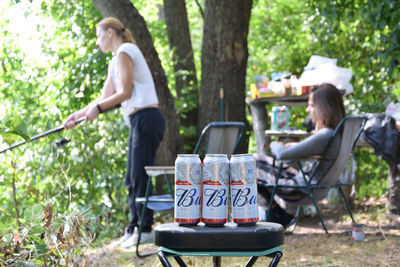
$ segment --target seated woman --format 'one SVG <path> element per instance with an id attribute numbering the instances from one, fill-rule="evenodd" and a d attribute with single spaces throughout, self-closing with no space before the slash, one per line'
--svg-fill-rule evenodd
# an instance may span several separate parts
<path id="1" fill-rule="evenodd" d="M 271 184 L 275 183 L 276 174 L 280 163 L 275 163 L 275 160 L 291 160 L 300 159 L 311 156 L 322 156 L 324 149 L 328 142 L 334 130 L 345 115 L 345 111 L 341 93 L 335 86 L 326 83 L 312 87 L 308 102 L 307 111 L 316 126 L 315 130 L 311 136 L 298 143 L 292 143 L 284 144 L 280 142 L 272 142 L 270 145 L 271 151 L 276 159 L 263 155 L 255 155 L 257 166 L 256 170 L 258 180 Z M 280 223 L 286 228 L 294 221 L 294 215 L 299 205 L 311 204 L 309 199 L 297 189 L 286 189 L 278 190 L 274 197 L 274 201 L 270 215 L 269 221 Z M 335 139 L 323 158 L 320 161 L 320 166 L 311 183 L 318 183 L 328 170 L 331 164 L 337 156 L 340 144 L 341 136 Z M 293 167 L 286 166 L 282 172 L 279 180 L 279 184 L 298 184 L 303 185 L 304 181 L 301 172 Z M 270 190 L 259 186 L 259 199 L 270 200 Z M 327 194 L 327 190 L 319 190 L 314 193 L 317 199 Z M 313 169 L 315 162 L 311 162 L 309 170 Z M 307 166 L 305 170 L 307 174 Z"/>

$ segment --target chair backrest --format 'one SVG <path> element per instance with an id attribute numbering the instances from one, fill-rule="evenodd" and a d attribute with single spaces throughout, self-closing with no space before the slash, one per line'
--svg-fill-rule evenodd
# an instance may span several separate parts
<path id="1" fill-rule="evenodd" d="M 336 158 L 329 169 L 324 176 L 318 185 L 330 185 L 335 184 L 338 180 L 342 171 L 343 171 L 355 145 L 366 123 L 367 117 L 354 115 L 352 116 L 347 116 L 343 118 L 334 131 L 330 140 L 325 149 L 324 155 L 327 151 L 332 143 L 333 143 L 333 139 L 338 137 L 341 135 L 340 147 Z"/>
<path id="2" fill-rule="evenodd" d="M 204 158 L 205 154 L 226 154 L 229 156 L 235 152 L 244 132 L 245 126 L 244 122 L 211 122 L 204 128 L 195 147 L 194 154 L 200 154 L 200 158 Z"/>

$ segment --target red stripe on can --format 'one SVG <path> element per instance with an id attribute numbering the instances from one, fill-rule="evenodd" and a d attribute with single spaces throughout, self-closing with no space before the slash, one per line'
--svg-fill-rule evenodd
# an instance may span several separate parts
<path id="1" fill-rule="evenodd" d="M 205 223 L 218 224 L 222 224 L 227 222 L 227 219 L 212 219 L 202 218 L 202 221 Z"/>
<path id="2" fill-rule="evenodd" d="M 257 222 L 259 218 L 257 217 L 253 218 L 249 218 L 241 219 L 233 219 L 233 222 L 238 223 L 244 223 Z"/>
<path id="3" fill-rule="evenodd" d="M 198 219 L 185 219 L 175 218 L 174 221 L 180 223 L 199 223 L 200 221 L 199 217 Z"/>

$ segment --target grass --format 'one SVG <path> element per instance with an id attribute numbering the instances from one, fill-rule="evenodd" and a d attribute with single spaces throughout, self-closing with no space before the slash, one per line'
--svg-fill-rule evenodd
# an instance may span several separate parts
<path id="1" fill-rule="evenodd" d="M 361 241 L 353 241 L 351 231 L 351 220 L 342 207 L 333 209 L 323 203 L 323 215 L 329 231 L 330 235 L 325 234 L 317 217 L 302 217 L 294 233 L 289 235 L 285 235 L 285 242 L 282 246 L 283 256 L 278 266 L 325 266 L 329 267 L 340 266 L 399 266 L 400 260 L 400 217 L 390 219 L 384 212 L 384 199 L 373 199 L 356 203 L 353 212 L 357 222 L 365 224 L 365 239 Z M 104 247 L 95 249 L 86 258 L 85 266 L 162 266 L 158 259 L 155 255 L 141 259 L 136 257 L 135 249 L 123 250 L 117 249 L 111 250 Z M 212 257 L 183 257 L 188 266 L 212 266 Z M 222 257 L 222 266 L 244 266 L 248 259 L 244 257 Z M 142 253 L 155 252 L 157 247 L 152 244 L 147 244 L 140 247 Z M 254 266 L 268 266 L 271 258 L 261 257 Z M 178 264 L 171 258 L 171 264 L 178 267 Z"/>

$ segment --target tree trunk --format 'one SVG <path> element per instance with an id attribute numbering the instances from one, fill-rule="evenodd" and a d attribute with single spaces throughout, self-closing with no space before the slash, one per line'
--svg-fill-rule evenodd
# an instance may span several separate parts
<path id="1" fill-rule="evenodd" d="M 388 196 L 386 204 L 387 209 L 391 214 L 400 215 L 400 172 L 397 167 L 398 166 L 394 164 L 393 166 L 390 166 L 389 176 L 388 191 Z"/>
<path id="2" fill-rule="evenodd" d="M 185 4 L 185 0 L 164 0 L 164 12 L 166 23 L 168 36 L 170 47 L 173 52 L 173 62 L 174 66 L 176 90 L 178 98 L 180 99 L 182 103 L 191 104 L 180 108 L 180 113 L 183 113 L 180 119 L 180 126 L 187 129 L 192 126 L 197 124 L 198 116 L 198 99 L 197 80 L 190 34 L 186 8 Z M 185 131 L 183 138 L 183 141 L 185 145 L 185 152 L 192 152 L 197 139 L 195 134 L 190 134 L 192 131 Z"/>
<path id="3" fill-rule="evenodd" d="M 200 116 L 199 123 L 200 129 L 210 122 L 222 120 L 229 121 L 242 121 L 247 123 L 245 116 L 245 80 L 247 60 L 248 59 L 247 38 L 252 2 L 252 0 L 238 0 L 234 1 L 228 0 L 207 0 L 205 9 L 204 30 L 202 49 L 202 66 L 200 98 Z M 247 138 L 239 149 L 242 152 L 247 150 Z M 219 96 L 220 89 L 222 92 L 222 100 Z"/>
<path id="4" fill-rule="evenodd" d="M 173 98 L 169 90 L 166 76 L 156 51 L 154 47 L 152 38 L 147 28 L 144 18 L 139 14 L 137 10 L 129 0 L 93 0 L 94 4 L 101 14 L 105 17 L 111 16 L 117 18 L 130 30 L 140 49 L 145 57 L 151 71 L 155 84 L 160 103 L 160 108 L 166 120 L 166 129 L 164 137 L 161 143 L 156 156 L 155 165 L 170 165 L 174 163 L 177 154 L 180 150 L 178 117 L 175 110 Z"/>

